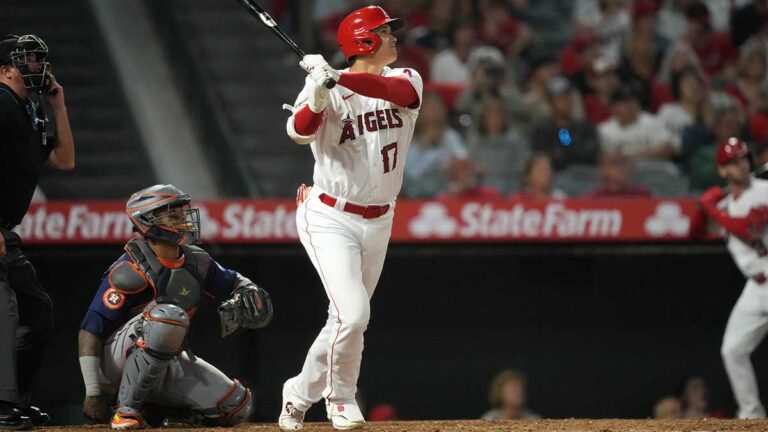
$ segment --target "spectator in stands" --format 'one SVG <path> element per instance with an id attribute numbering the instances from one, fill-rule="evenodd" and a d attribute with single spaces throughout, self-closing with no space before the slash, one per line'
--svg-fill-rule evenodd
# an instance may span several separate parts
<path id="1" fill-rule="evenodd" d="M 470 70 L 467 63 L 469 59 L 470 53 L 474 46 L 475 36 L 475 29 L 471 22 L 467 21 L 462 21 L 452 27 L 450 41 L 450 47 L 439 52 L 433 57 L 430 68 L 431 78 L 432 82 L 442 83 L 469 84 Z"/>
<path id="2" fill-rule="evenodd" d="M 612 115 L 611 119 L 600 124 L 598 128 L 601 150 L 605 152 L 621 151 L 631 159 L 636 161 L 643 160 L 669 161 L 676 151 L 672 137 L 662 122 L 656 116 L 641 110 L 639 99 L 636 92 L 630 86 L 621 86 L 612 97 Z"/>
<path id="3" fill-rule="evenodd" d="M 694 0 L 662 0 L 658 13 L 658 31 L 660 35 L 670 41 L 676 41 L 682 37 L 684 32 L 686 23 L 685 12 L 689 3 Z"/>
<path id="4" fill-rule="evenodd" d="M 559 67 L 556 59 L 545 53 L 537 53 L 531 61 L 531 70 L 528 78 L 526 82 L 526 91 L 524 97 L 525 102 L 530 115 L 529 121 L 535 123 L 550 114 L 546 93 L 546 88 L 547 84 L 551 79 L 559 74 Z"/>
<path id="5" fill-rule="evenodd" d="M 601 42 L 601 53 L 613 59 L 618 59 L 620 55 L 622 40 L 631 23 L 629 6 L 629 2 L 625 0 L 576 0 L 574 4 L 574 22 L 577 28 L 586 27 L 591 28 L 597 31 Z"/>
<path id="6" fill-rule="evenodd" d="M 737 101 L 748 116 L 765 109 L 768 104 L 765 92 L 767 63 L 766 50 L 766 46 L 758 41 L 756 38 L 744 44 L 741 50 L 741 54 L 738 60 L 737 77 L 735 81 L 726 85 L 725 89 Z"/>
<path id="7" fill-rule="evenodd" d="M 479 39 L 482 44 L 487 45 L 495 46 L 508 56 L 513 58 L 518 56 L 529 44 L 533 35 L 532 31 L 528 26 L 511 15 L 504 0 L 488 0 L 479 3 L 480 15 L 480 20 L 478 32 Z"/>
<path id="8" fill-rule="evenodd" d="M 501 100 L 506 109 L 511 121 L 523 125 L 528 124 L 529 114 L 522 95 L 516 86 L 511 76 L 511 71 L 505 66 L 503 54 L 496 47 L 479 47 L 472 52 L 469 62 L 471 70 L 471 81 L 469 86 L 458 96 L 455 109 L 459 113 L 464 114 L 464 117 L 471 120 L 463 123 L 465 127 L 476 123 L 480 118 L 480 112 L 487 99 L 497 99 Z"/>
<path id="9" fill-rule="evenodd" d="M 666 50 L 662 59 L 657 78 L 658 83 L 663 85 L 672 86 L 672 78 L 675 74 L 679 74 L 688 69 L 693 69 L 699 74 L 702 81 L 707 80 L 707 76 L 704 72 L 697 54 L 689 44 L 683 40 L 678 40 L 671 44 Z"/>
<path id="10" fill-rule="evenodd" d="M 693 47 L 698 56 L 704 70 L 710 77 L 722 74 L 728 77 L 734 76 L 738 53 L 733 46 L 728 35 L 717 31 L 713 28 L 708 7 L 702 1 L 693 1 L 686 10 L 686 28 L 684 36 L 684 40 Z"/>
<path id="11" fill-rule="evenodd" d="M 633 166 L 632 161 L 619 151 L 609 151 L 601 154 L 599 158 L 599 166 L 602 183 L 599 187 L 586 196 L 590 198 L 613 198 L 650 197 L 651 193 L 648 189 L 642 186 L 629 184 L 633 171 Z"/>
<path id="12" fill-rule="evenodd" d="M 742 137 L 743 125 L 739 109 L 731 102 L 732 98 L 727 98 L 728 102 L 714 107 L 710 127 L 704 125 L 686 128 L 683 135 L 683 166 L 689 177 L 691 190 L 702 191 L 714 184 L 721 184 L 722 180 L 717 173 L 715 159 L 716 151 L 718 144 L 731 137 Z"/>
<path id="13" fill-rule="evenodd" d="M 533 150 L 540 153 L 545 153 L 550 156 L 555 170 L 559 170 L 572 163 L 595 163 L 598 150 L 598 145 L 595 127 L 587 121 L 574 118 L 574 94 L 575 90 L 569 80 L 561 76 L 551 79 L 547 86 L 547 94 L 551 115 L 546 117 L 533 130 L 531 141 Z"/>
<path id="14" fill-rule="evenodd" d="M 755 144 L 754 153 L 754 161 L 756 167 L 754 171 L 756 177 L 764 179 L 768 179 L 768 141 L 764 140 L 760 140 Z"/>
<path id="15" fill-rule="evenodd" d="M 451 162 L 448 172 L 449 180 L 448 186 L 439 196 L 440 199 L 470 198 L 476 199 L 497 198 L 502 197 L 501 191 L 495 187 L 484 184 L 485 180 L 485 173 L 469 158 L 455 158 Z"/>
<path id="16" fill-rule="evenodd" d="M 467 146 L 470 158 L 484 175 L 486 184 L 499 190 L 506 195 L 516 191 L 520 188 L 519 180 L 522 175 L 525 161 L 529 158 L 531 151 L 527 136 L 510 119 L 506 112 L 503 102 L 497 99 L 490 98 L 485 100 L 479 113 L 479 117 L 475 127 L 469 131 L 467 139 Z"/>
<path id="17" fill-rule="evenodd" d="M 617 68 L 617 63 L 612 59 L 605 57 L 601 57 L 592 62 L 590 72 L 585 76 L 590 89 L 590 91 L 584 95 L 584 107 L 586 116 L 593 125 L 597 125 L 605 121 L 609 120 L 612 114 L 611 109 L 611 97 L 619 87 L 621 83 Z"/>
<path id="18" fill-rule="evenodd" d="M 765 31 L 768 24 L 768 1 L 764 0 L 754 0 L 734 11 L 731 15 L 731 21 L 730 32 L 732 41 L 735 47 L 740 47 L 752 36 Z"/>
<path id="19" fill-rule="evenodd" d="M 450 44 L 451 26 L 455 17 L 454 15 L 455 11 L 454 2 L 451 0 L 433 0 L 428 4 L 427 23 L 427 28 L 419 31 L 423 33 L 422 38 L 429 40 L 428 44 L 438 51 L 449 48 Z"/>
<path id="20" fill-rule="evenodd" d="M 447 188 L 449 181 L 449 168 L 453 160 L 467 158 L 467 152 L 460 134 L 448 126 L 446 107 L 440 95 L 434 92 L 425 92 L 423 96 L 419 119 L 416 125 L 413 139 L 407 155 L 408 161 L 404 175 L 404 191 L 407 196 L 424 198 L 433 197 Z"/>
<path id="21" fill-rule="evenodd" d="M 580 92 L 587 92 L 588 88 L 585 75 L 590 71 L 591 66 L 595 60 L 601 56 L 598 35 L 593 29 L 584 27 L 578 30 L 574 33 L 570 44 L 564 48 L 560 55 L 560 66 L 562 74 L 572 80 Z"/>
<path id="22" fill-rule="evenodd" d="M 682 136 L 684 128 L 698 122 L 702 121 L 704 110 L 703 106 L 706 99 L 706 88 L 699 72 L 691 67 L 679 73 L 674 73 L 672 81 L 672 91 L 676 101 L 663 104 L 658 112 L 658 116 L 671 134 L 674 148 L 681 148 Z"/>
<path id="23" fill-rule="evenodd" d="M 620 73 L 623 82 L 628 83 L 638 91 L 642 108 L 647 111 L 654 112 L 661 103 L 671 99 L 669 92 L 663 92 L 664 88 L 659 86 L 655 80 L 656 74 L 659 69 L 667 41 L 656 34 L 656 7 L 654 2 L 650 0 L 638 0 L 633 6 L 632 10 L 633 22 L 622 51 L 622 55 L 620 63 Z"/>
<path id="24" fill-rule="evenodd" d="M 653 419 L 683 419 L 683 413 L 682 402 L 676 396 L 665 396 L 656 403 L 653 410 Z"/>
<path id="25" fill-rule="evenodd" d="M 541 416 L 527 408 L 526 404 L 527 400 L 526 379 L 518 372 L 514 370 L 508 369 L 502 371 L 495 376 L 490 386 L 489 401 L 492 408 L 480 417 L 484 420 L 539 419 Z"/>
<path id="26" fill-rule="evenodd" d="M 553 171 L 551 161 L 548 155 L 544 154 L 536 154 L 529 159 L 526 163 L 524 171 L 523 189 L 511 197 L 515 199 L 538 200 L 563 199 L 567 198 L 567 194 L 563 191 L 553 187 Z"/>
<path id="27" fill-rule="evenodd" d="M 691 419 L 699 419 L 712 417 L 712 413 L 709 408 L 708 389 L 706 383 L 703 378 L 695 376 L 687 379 L 684 383 L 680 393 L 680 398 L 683 405 L 683 414 L 682 418 Z"/>

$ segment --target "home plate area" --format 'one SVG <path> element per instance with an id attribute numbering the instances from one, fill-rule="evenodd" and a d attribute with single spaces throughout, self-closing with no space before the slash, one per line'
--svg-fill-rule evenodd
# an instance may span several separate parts
<path id="1" fill-rule="evenodd" d="M 768 420 L 703 419 L 699 420 L 632 420 L 610 419 L 591 420 L 587 419 L 564 419 L 562 420 L 520 420 L 498 421 L 463 420 L 421 421 L 381 422 L 369 422 L 360 430 L 371 432 L 408 432 L 412 431 L 435 432 L 479 432 L 483 431 L 496 432 L 646 432 L 695 432 L 768 431 Z M 249 423 L 232 428 L 166 428 L 162 430 L 191 431 L 196 432 L 234 430 L 241 431 L 276 432 L 280 431 L 276 423 L 266 424 Z M 107 427 L 88 425 L 90 426 L 47 428 L 43 430 L 64 432 L 83 431 L 94 432 L 111 430 Z M 330 423 L 305 423 L 304 431 L 334 431 Z"/>

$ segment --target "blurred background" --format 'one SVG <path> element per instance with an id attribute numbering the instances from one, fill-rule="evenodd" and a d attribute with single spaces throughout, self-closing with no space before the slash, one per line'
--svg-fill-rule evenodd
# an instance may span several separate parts
<path id="1" fill-rule="evenodd" d="M 418 69 L 425 82 L 421 113 L 407 159 L 403 200 L 499 200 L 551 202 L 603 199 L 669 200 L 683 204 L 719 180 L 714 163 L 717 144 L 734 135 L 748 142 L 757 169 L 768 163 L 768 2 L 761 0 L 440 0 L 427 1 L 273 0 L 262 4 L 305 51 L 324 54 L 334 66 L 344 67 L 335 40 L 337 24 L 350 10 L 376 3 L 407 23 L 398 35 L 399 66 Z M 372 307 L 359 393 L 369 419 L 490 418 L 502 412 L 531 417 L 572 417 L 733 416 L 735 407 L 718 351 L 727 316 L 744 282 L 720 241 L 681 239 L 669 243 L 648 237 L 627 241 L 572 242 L 524 241 L 412 242 L 393 244 Z M 305 76 L 294 53 L 231 0 L 4 0 L 0 5 L 0 33 L 37 34 L 47 42 L 54 75 L 64 87 L 75 140 L 77 165 L 73 172 L 45 172 L 36 202 L 123 201 L 133 192 L 155 183 L 173 183 L 200 200 L 246 199 L 254 201 L 291 198 L 300 182 L 310 184 L 313 160 L 308 148 L 292 144 L 286 135 L 284 103 L 293 103 Z M 214 307 L 196 317 L 193 345 L 197 354 L 255 389 L 257 422 L 277 420 L 282 382 L 298 369 L 323 320 L 328 300 L 298 241 L 286 243 L 209 242 L 207 249 L 223 264 L 247 275 L 271 291 L 277 312 L 270 328 L 221 341 Z M 79 409 L 83 394 L 76 353 L 77 328 L 104 270 L 121 254 L 119 246 L 97 244 L 56 246 L 43 242 L 24 247 L 56 305 L 57 333 L 48 351 L 37 403 L 54 414 L 54 423 L 84 423 Z M 754 359 L 760 385 L 768 385 L 768 350 L 759 347 Z M 312 419 L 324 417 L 320 409 L 309 412 Z"/>

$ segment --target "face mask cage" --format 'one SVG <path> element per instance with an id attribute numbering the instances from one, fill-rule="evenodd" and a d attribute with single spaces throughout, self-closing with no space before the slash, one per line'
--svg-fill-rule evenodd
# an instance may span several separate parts
<path id="1" fill-rule="evenodd" d="M 39 90 L 43 88 L 46 77 L 50 72 L 50 63 L 46 61 L 48 53 L 48 48 L 46 44 L 36 36 L 32 35 L 25 35 L 18 39 L 16 48 L 11 54 L 11 60 L 14 66 L 18 69 L 27 88 Z"/>
<path id="2" fill-rule="evenodd" d="M 181 237 L 188 237 L 191 241 L 185 243 L 194 243 L 198 238 L 200 231 L 200 216 L 199 209 L 195 208 L 191 208 L 189 204 L 180 205 L 176 204 L 166 206 L 155 210 L 144 218 L 146 225 L 156 227 L 162 230 L 169 231 L 169 234 L 176 233 Z"/>

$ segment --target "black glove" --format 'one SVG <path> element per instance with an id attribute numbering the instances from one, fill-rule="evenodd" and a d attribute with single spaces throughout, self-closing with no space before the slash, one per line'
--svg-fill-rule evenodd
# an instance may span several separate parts
<path id="1" fill-rule="evenodd" d="M 269 324 L 273 315 L 273 307 L 268 293 L 248 280 L 248 285 L 241 286 L 234 291 L 232 298 L 221 303 L 218 309 L 221 322 L 222 337 L 226 337 L 250 329 L 257 329 L 262 328 Z"/>

